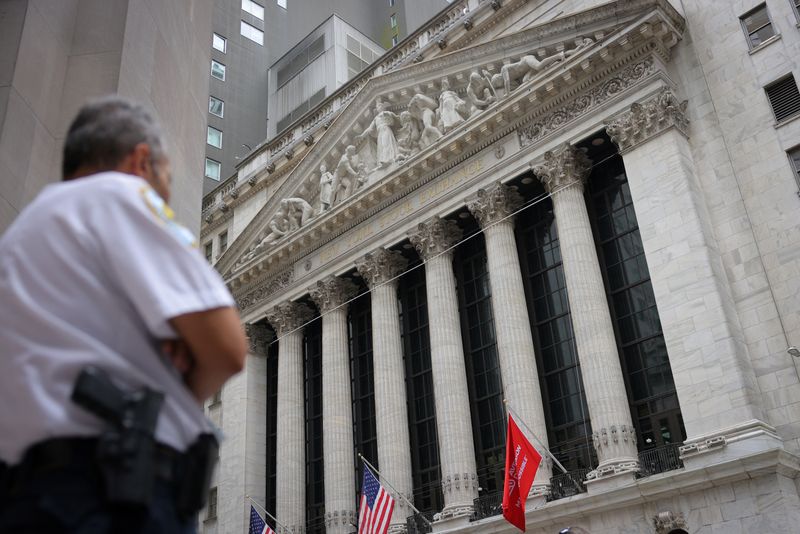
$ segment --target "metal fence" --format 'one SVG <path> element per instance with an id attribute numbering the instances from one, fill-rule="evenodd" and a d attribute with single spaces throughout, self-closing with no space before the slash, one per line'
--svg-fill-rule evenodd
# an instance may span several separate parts
<path id="1" fill-rule="evenodd" d="M 585 481 L 587 475 L 591 469 L 577 469 L 563 473 L 557 474 L 550 478 L 551 486 L 551 491 L 548 500 L 552 501 L 572 496 L 577 494 L 586 492 Z"/>
<path id="2" fill-rule="evenodd" d="M 679 469 L 684 467 L 679 451 L 678 444 L 669 444 L 660 447 L 639 452 L 639 471 L 637 477 L 642 478 L 664 472 Z"/>
<path id="3" fill-rule="evenodd" d="M 419 514 L 415 513 L 412 515 L 407 517 L 407 534 L 426 534 L 431 532 L 431 527 L 429 523 L 433 521 L 434 512 L 432 510 L 427 512 L 422 512 Z M 427 523 L 422 516 L 429 521 Z"/>
<path id="4" fill-rule="evenodd" d="M 495 491 L 493 492 L 487 493 L 474 500 L 474 511 L 471 520 L 474 521 L 501 514 L 502 512 L 502 505 L 503 495 L 502 491 Z"/>

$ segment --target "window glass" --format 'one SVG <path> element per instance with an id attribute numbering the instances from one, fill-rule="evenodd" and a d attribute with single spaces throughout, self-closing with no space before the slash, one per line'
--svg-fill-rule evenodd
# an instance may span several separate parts
<path id="1" fill-rule="evenodd" d="M 264 7 L 257 3 L 251 0 L 242 0 L 242 8 L 245 12 L 249 13 L 260 20 L 264 20 Z"/>
<path id="2" fill-rule="evenodd" d="M 766 4 L 762 5 L 749 12 L 741 17 L 742 26 L 748 37 L 749 45 L 751 49 L 759 45 L 776 34 L 771 23 Z"/>
<path id="3" fill-rule="evenodd" d="M 211 60 L 211 75 L 216 78 L 223 81 L 225 80 L 225 72 L 226 68 L 225 65 L 214 60 Z"/>
<path id="4" fill-rule="evenodd" d="M 219 117 L 224 117 L 224 102 L 216 97 L 210 96 L 209 99 L 209 111 L 210 113 Z"/>
<path id="5" fill-rule="evenodd" d="M 219 236 L 219 247 L 220 253 L 224 252 L 227 249 L 228 237 L 227 231 L 220 233 Z"/>
<path id="6" fill-rule="evenodd" d="M 260 45 L 263 45 L 263 41 L 264 35 L 262 31 L 245 22 L 246 21 L 241 21 L 241 35 Z"/>
<path id="7" fill-rule="evenodd" d="M 793 169 L 799 186 L 800 184 L 800 144 L 794 148 L 787 152 Z"/>
<path id="8" fill-rule="evenodd" d="M 397 45 L 399 41 L 398 36 L 397 37 L 396 35 L 392 37 L 392 46 L 396 46 Z"/>
<path id="9" fill-rule="evenodd" d="M 207 143 L 211 146 L 218 148 L 222 148 L 222 131 L 208 125 L 207 130 Z"/>
<path id="10" fill-rule="evenodd" d="M 287 9 L 287 0 L 277 0 L 277 5 L 282 8 L 285 9 Z"/>
<path id="11" fill-rule="evenodd" d="M 206 243 L 204 249 L 206 261 L 211 262 L 212 258 L 213 250 L 213 243 L 211 242 L 207 242 L 209 243 Z"/>
<path id="12" fill-rule="evenodd" d="M 397 26 L 397 16 L 396 14 L 392 14 L 390 18 L 390 24 L 392 28 L 396 28 Z"/>
<path id="13" fill-rule="evenodd" d="M 223 37 L 213 32 L 212 43 L 212 47 L 220 52 L 225 53 L 226 51 L 226 39 Z"/>
<path id="14" fill-rule="evenodd" d="M 209 158 L 205 158 L 205 176 L 211 179 L 219 181 L 220 180 L 221 164 L 218 162 Z"/>

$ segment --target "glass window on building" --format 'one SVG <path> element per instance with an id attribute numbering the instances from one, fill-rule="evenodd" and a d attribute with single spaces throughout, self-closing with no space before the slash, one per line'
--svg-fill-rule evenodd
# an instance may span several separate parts
<path id="1" fill-rule="evenodd" d="M 223 37 L 217 34 L 218 33 L 213 33 L 212 42 L 212 47 L 217 50 L 223 53 L 226 53 L 226 48 L 227 40 Z"/>
<path id="2" fill-rule="evenodd" d="M 783 78 L 776 81 L 765 87 L 765 91 L 773 111 L 775 118 L 778 123 L 796 116 L 800 113 L 800 91 L 793 75 L 789 74 Z"/>
<path id="3" fill-rule="evenodd" d="M 216 148 L 222 148 L 222 131 L 208 125 L 207 130 L 207 144 Z"/>
<path id="4" fill-rule="evenodd" d="M 228 235 L 227 231 L 226 231 L 219 234 L 219 248 L 220 254 L 224 252 L 227 248 L 228 240 Z"/>
<path id="5" fill-rule="evenodd" d="M 800 144 L 787 152 L 799 187 L 800 187 Z"/>
<path id="6" fill-rule="evenodd" d="M 791 0 L 794 7 L 795 14 L 799 24 L 800 22 L 800 0 Z"/>
<path id="7" fill-rule="evenodd" d="M 246 12 L 263 21 L 264 19 L 264 7 L 261 5 L 251 0 L 242 0 L 242 9 Z"/>
<path id="8" fill-rule="evenodd" d="M 213 251 L 213 242 L 209 242 L 205 244 L 204 248 L 204 252 L 206 260 L 210 263 L 212 261 Z"/>
<path id="9" fill-rule="evenodd" d="M 209 158 L 205 158 L 205 176 L 208 178 L 219 181 L 221 172 L 221 166 L 220 162 L 214 160 Z"/>
<path id="10" fill-rule="evenodd" d="M 392 8 L 395 4 L 395 0 L 388 0 L 390 8 L 391 6 Z"/>
<path id="11" fill-rule="evenodd" d="M 225 79 L 225 73 L 226 69 L 225 65 L 212 59 L 211 64 L 211 75 L 219 80 L 224 81 Z"/>
<path id="12" fill-rule="evenodd" d="M 221 100 L 213 96 L 209 96 L 209 113 L 217 116 L 221 118 L 224 117 L 224 101 Z"/>
<path id="13" fill-rule="evenodd" d="M 254 42 L 258 44 L 263 46 L 264 35 L 262 31 L 255 27 L 249 24 L 244 21 L 240 21 L 241 23 L 241 35 Z"/>
<path id="14" fill-rule="evenodd" d="M 396 35 L 395 34 L 392 38 L 392 46 L 396 46 L 397 45 L 399 41 L 399 37 Z"/>
<path id="15" fill-rule="evenodd" d="M 207 514 L 206 519 L 215 519 L 217 516 L 217 488 L 215 487 L 210 489 L 208 497 Z"/>
<path id="16" fill-rule="evenodd" d="M 277 4 L 279 8 L 280 7 L 284 9 L 287 9 L 287 0 L 277 0 Z"/>
<path id="17" fill-rule="evenodd" d="M 751 49 L 756 47 L 776 34 L 770 19 L 766 4 L 762 4 L 740 18 L 743 29 L 748 38 L 748 43 Z"/>
<path id="18" fill-rule="evenodd" d="M 390 17 L 390 26 L 393 28 L 397 28 L 398 24 L 397 20 L 397 16 L 396 14 L 392 14 Z"/>

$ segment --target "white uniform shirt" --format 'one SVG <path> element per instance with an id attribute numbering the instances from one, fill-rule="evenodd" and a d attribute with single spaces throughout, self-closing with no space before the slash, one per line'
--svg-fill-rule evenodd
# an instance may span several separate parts
<path id="1" fill-rule="evenodd" d="M 192 396 L 173 367 L 161 356 L 159 340 L 177 337 L 167 320 L 187 313 L 234 305 L 233 299 L 218 274 L 199 253 L 190 232 L 173 221 L 171 211 L 143 179 L 118 173 L 106 173 L 49 186 L 24 210 L 0 240 L 0 460 L 15 464 L 30 445 L 54 437 L 98 435 L 106 424 L 69 399 L 79 371 L 91 363 L 107 372 L 120 388 L 130 391 L 146 385 L 166 394 L 157 425 L 156 436 L 159 441 L 184 451 L 201 432 L 210 431 L 199 402 Z"/>

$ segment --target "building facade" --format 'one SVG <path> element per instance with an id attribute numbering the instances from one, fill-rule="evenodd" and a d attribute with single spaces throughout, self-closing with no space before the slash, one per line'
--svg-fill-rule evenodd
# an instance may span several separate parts
<path id="1" fill-rule="evenodd" d="M 179 219 L 195 231 L 200 227 L 200 207 L 203 191 L 197 176 L 202 172 L 204 131 L 206 127 L 209 51 L 205 40 L 210 31 L 213 8 L 210 4 L 185 0 L 170 2 L 115 0 L 8 0 L 0 3 L 0 62 L 3 66 L 0 76 L 0 231 L 4 230 L 45 185 L 60 181 L 62 144 L 68 127 L 80 107 L 88 98 L 115 93 L 143 104 L 158 118 L 168 142 L 174 179 L 172 201 Z"/>
<path id="2" fill-rule="evenodd" d="M 361 455 L 377 467 L 397 498 L 391 532 L 513 532 L 500 515 L 507 411 L 559 461 L 542 462 L 531 490 L 526 516 L 528 531 L 545 534 L 572 527 L 595 533 L 793 532 L 800 518 L 800 358 L 800 242 L 797 153 L 800 142 L 800 34 L 797 2 L 625 1 L 459 0 L 246 159 L 231 180 L 204 201 L 203 239 L 226 230 L 232 243 L 216 264 L 237 298 L 253 347 L 244 372 L 230 381 L 208 411 L 226 434 L 214 487 L 215 507 L 207 531 L 243 532 L 252 500 L 277 516 L 277 532 L 355 532 Z"/>

